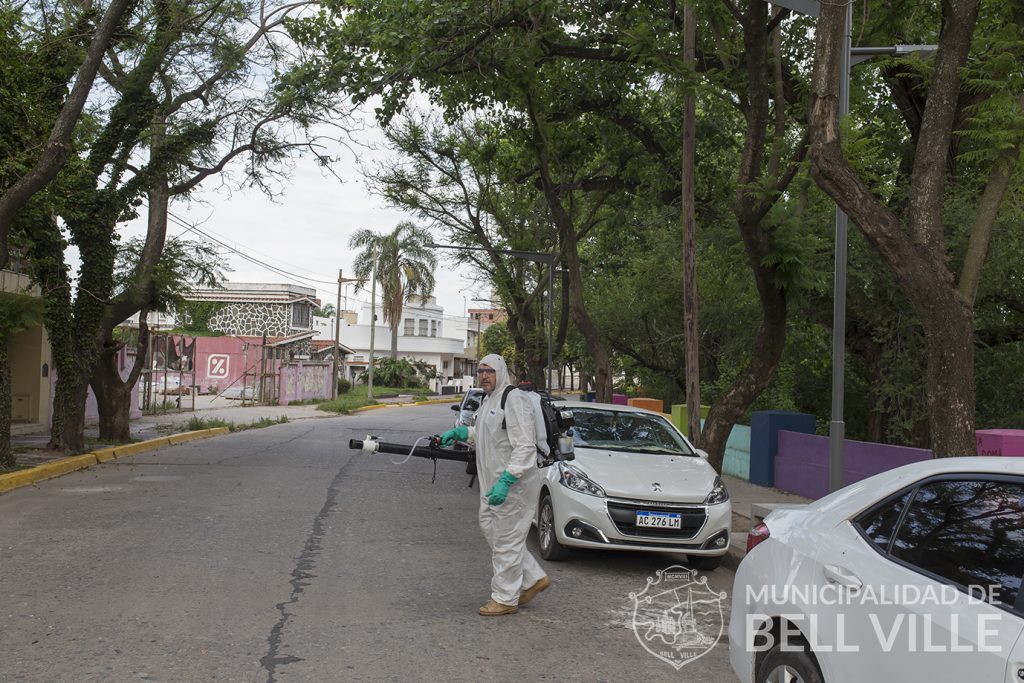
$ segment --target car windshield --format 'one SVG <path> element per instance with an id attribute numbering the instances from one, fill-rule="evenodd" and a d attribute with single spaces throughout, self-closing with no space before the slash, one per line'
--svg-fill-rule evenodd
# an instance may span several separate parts
<path id="1" fill-rule="evenodd" d="M 462 410 L 469 411 L 476 411 L 479 407 L 484 394 L 483 392 L 469 392 L 466 396 L 462 405 Z"/>
<path id="2" fill-rule="evenodd" d="M 574 446 L 578 447 L 658 454 L 694 456 L 694 452 L 675 428 L 662 418 L 651 414 L 588 408 L 573 408 L 574 424 L 573 433 Z"/>

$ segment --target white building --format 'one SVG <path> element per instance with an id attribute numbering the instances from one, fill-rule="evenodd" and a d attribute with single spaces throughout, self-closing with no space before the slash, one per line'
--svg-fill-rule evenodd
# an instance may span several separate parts
<path id="1" fill-rule="evenodd" d="M 442 385 L 455 384 L 461 386 L 472 382 L 477 360 L 477 321 L 461 316 L 445 315 L 443 307 L 437 304 L 435 297 L 429 297 L 422 304 L 416 298 L 404 308 L 398 332 L 398 357 L 422 361 L 436 370 Z M 353 324 L 348 311 L 342 311 L 340 326 L 340 341 L 354 353 L 346 359 L 345 376 L 352 382 L 366 369 L 370 355 L 370 330 L 371 308 L 369 304 L 364 304 L 358 315 L 358 323 Z M 383 323 L 383 311 L 377 307 L 377 323 L 374 330 L 374 358 L 389 357 L 391 352 L 391 325 Z M 334 340 L 335 319 L 316 317 L 313 322 L 317 340 Z"/>

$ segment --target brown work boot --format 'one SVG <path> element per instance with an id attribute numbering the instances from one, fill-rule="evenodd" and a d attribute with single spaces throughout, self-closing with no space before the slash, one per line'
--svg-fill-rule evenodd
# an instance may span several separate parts
<path id="1" fill-rule="evenodd" d="M 551 582 L 548 576 L 544 576 L 527 589 L 523 590 L 519 598 L 518 604 L 521 606 L 526 604 L 536 597 L 541 592 L 550 586 Z"/>
<path id="2" fill-rule="evenodd" d="M 483 616 L 499 616 L 511 614 L 515 614 L 518 610 L 518 606 L 499 603 L 493 600 L 488 600 L 479 610 L 479 614 Z"/>

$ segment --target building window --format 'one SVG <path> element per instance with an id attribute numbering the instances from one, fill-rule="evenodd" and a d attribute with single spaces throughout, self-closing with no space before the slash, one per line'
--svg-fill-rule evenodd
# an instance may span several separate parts
<path id="1" fill-rule="evenodd" d="M 437 337 L 437 321 L 433 320 L 430 323 L 430 329 L 431 327 L 430 336 L 433 337 Z"/>
<path id="2" fill-rule="evenodd" d="M 404 336 L 415 336 L 415 323 L 414 319 L 404 319 Z"/>
<path id="3" fill-rule="evenodd" d="M 424 319 L 419 319 L 419 336 L 428 336 L 428 320 Z"/>
<path id="4" fill-rule="evenodd" d="M 296 303 L 292 305 L 292 328 L 298 328 L 307 329 L 311 328 L 312 322 L 312 310 L 310 305 L 306 303 Z"/>

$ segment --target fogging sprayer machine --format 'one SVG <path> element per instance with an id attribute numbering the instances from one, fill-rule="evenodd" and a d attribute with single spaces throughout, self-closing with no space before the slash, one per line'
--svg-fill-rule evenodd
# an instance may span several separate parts
<path id="1" fill-rule="evenodd" d="M 393 464 L 403 464 L 413 457 L 429 459 L 434 462 L 434 474 L 432 483 L 436 477 L 436 464 L 439 459 L 473 464 L 467 467 L 467 474 L 471 474 L 470 487 L 476 479 L 475 462 L 475 450 L 471 444 L 457 441 L 450 446 L 442 446 L 440 435 L 421 437 L 412 445 L 383 442 L 373 435 L 369 435 L 364 439 L 349 439 L 349 449 L 360 450 L 366 454 L 383 453 L 406 456 L 406 458 Z M 569 461 L 574 459 L 572 432 L 574 421 L 572 411 L 556 408 L 550 400 L 542 397 L 541 402 L 547 436 L 546 441 L 548 448 L 546 452 L 538 443 L 537 450 L 537 467 L 544 468 L 552 465 L 558 461 Z M 425 440 L 427 445 L 421 445 Z"/>

